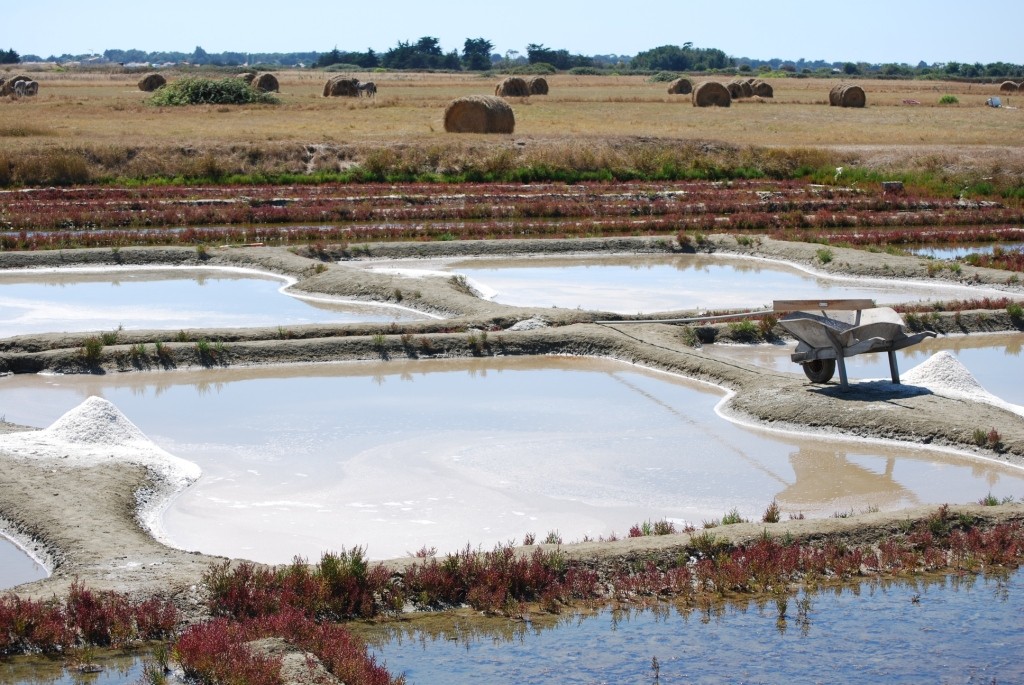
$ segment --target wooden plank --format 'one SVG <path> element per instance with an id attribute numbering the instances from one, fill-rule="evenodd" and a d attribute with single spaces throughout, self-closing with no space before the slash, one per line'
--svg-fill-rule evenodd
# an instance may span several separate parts
<path id="1" fill-rule="evenodd" d="M 873 300 L 867 299 L 823 299 L 819 300 L 774 300 L 773 305 L 773 311 L 780 312 L 825 310 L 848 310 L 846 311 L 869 309 L 876 306 Z"/>

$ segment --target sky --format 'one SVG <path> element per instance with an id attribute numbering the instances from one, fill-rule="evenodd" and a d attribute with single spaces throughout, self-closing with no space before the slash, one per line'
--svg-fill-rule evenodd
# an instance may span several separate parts
<path id="1" fill-rule="evenodd" d="M 178 0 L 166 3 L 113 0 L 37 0 L 21 2 L 6 1 L 4 27 L 32 26 L 33 30 L 3 31 L 0 49 L 41 56 L 96 53 L 109 49 L 191 52 L 198 46 L 209 52 L 309 52 L 387 50 L 401 41 L 414 42 L 425 35 L 438 38 L 443 51 L 461 50 L 467 37 L 491 40 L 496 54 L 525 53 L 527 43 L 584 55 L 607 54 L 630 55 L 659 46 L 691 43 L 698 48 L 719 48 L 732 57 L 839 62 L 893 63 L 1024 63 L 1024 42 L 1019 37 L 1024 21 L 1024 3 L 1019 0 L 860 0 L 839 3 L 786 0 L 647 0 L 638 4 L 593 0 L 520 0 L 516 2 L 395 0 L 297 0 L 287 3 L 258 0 Z"/>

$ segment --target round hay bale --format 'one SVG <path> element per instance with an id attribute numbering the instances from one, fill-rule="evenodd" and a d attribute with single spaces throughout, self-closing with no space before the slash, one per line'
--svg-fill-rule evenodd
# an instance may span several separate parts
<path id="1" fill-rule="evenodd" d="M 256 76 L 256 72 L 243 72 L 236 75 L 236 77 L 242 80 L 251 85 Z"/>
<path id="2" fill-rule="evenodd" d="M 336 97 L 340 96 L 355 97 L 359 96 L 358 80 L 354 78 L 343 76 L 335 76 L 328 80 L 324 87 L 323 92 L 323 97 Z"/>
<path id="3" fill-rule="evenodd" d="M 829 106 L 839 106 L 839 93 L 845 85 L 841 83 L 835 85 L 830 89 L 829 94 Z"/>
<path id="4" fill-rule="evenodd" d="M 13 93 L 15 84 L 19 82 L 27 82 L 33 80 L 29 77 L 24 75 L 17 75 L 5 80 L 0 88 L 0 95 L 5 96 L 9 95 Z"/>
<path id="5" fill-rule="evenodd" d="M 1018 91 L 1018 84 L 1012 81 L 1005 81 L 1001 83 L 999 90 L 1003 93 L 1009 93 Z"/>
<path id="6" fill-rule="evenodd" d="M 707 107 L 711 106 L 724 107 L 729 107 L 731 103 L 731 99 L 730 92 L 727 87 L 719 82 L 712 81 L 708 81 L 700 84 L 693 89 L 691 97 L 693 105 L 699 107 Z"/>
<path id="7" fill-rule="evenodd" d="M 837 97 L 838 101 L 838 106 L 843 107 L 863 108 L 866 104 L 866 95 L 864 91 L 860 86 L 853 84 L 847 84 L 840 89 Z"/>
<path id="8" fill-rule="evenodd" d="M 773 87 L 769 83 L 759 80 L 750 85 L 754 95 L 764 98 L 773 98 Z"/>
<path id="9" fill-rule="evenodd" d="M 753 90 L 751 84 L 744 80 L 739 83 L 741 91 L 741 96 L 745 98 L 749 98 L 753 96 Z"/>
<path id="10" fill-rule="evenodd" d="M 147 73 L 138 81 L 138 87 L 141 91 L 148 92 L 152 92 L 167 84 L 166 78 L 160 73 Z"/>
<path id="11" fill-rule="evenodd" d="M 444 118 L 445 131 L 451 133 L 513 133 L 515 124 L 513 111 L 510 105 L 497 96 L 474 95 L 454 99 L 446 108 Z"/>
<path id="12" fill-rule="evenodd" d="M 725 86 L 729 92 L 730 98 L 734 100 L 742 98 L 742 89 L 739 83 L 734 81 L 729 83 Z"/>
<path id="13" fill-rule="evenodd" d="M 519 77 L 508 77 L 502 81 L 496 86 L 495 95 L 501 97 L 526 97 L 531 93 L 525 80 Z"/>
<path id="14" fill-rule="evenodd" d="M 1024 92 L 1024 83 L 1023 81 L 1020 85 L 1019 83 L 1018 90 L 1020 92 Z"/>
<path id="15" fill-rule="evenodd" d="M 253 78 L 250 84 L 254 89 L 260 92 L 279 92 L 279 83 L 277 78 L 271 73 L 260 73 Z"/>
<path id="16" fill-rule="evenodd" d="M 746 83 L 751 84 L 749 85 L 753 86 L 753 84 L 759 80 L 755 77 L 749 77 L 745 79 L 744 79 Z"/>
<path id="17" fill-rule="evenodd" d="M 683 95 L 690 94 L 693 89 L 692 83 L 689 79 L 683 78 L 678 78 L 669 84 L 667 92 L 670 94 L 679 94 Z"/>
<path id="18" fill-rule="evenodd" d="M 547 95 L 549 91 L 549 87 L 546 79 L 541 76 L 535 76 L 530 78 L 527 84 L 529 94 L 534 95 Z"/>

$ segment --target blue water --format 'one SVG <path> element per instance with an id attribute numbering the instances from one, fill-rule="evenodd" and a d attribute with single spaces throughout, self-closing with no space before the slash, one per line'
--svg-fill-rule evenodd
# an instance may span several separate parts
<path id="1" fill-rule="evenodd" d="M 47 574 L 45 569 L 41 566 L 20 548 L 1 534 L 0 537 L 0 591 L 28 582 L 44 578 Z"/>
<path id="2" fill-rule="evenodd" d="M 718 255 L 690 255 L 672 256 L 639 256 L 511 259 L 501 260 L 474 259 L 451 264 L 447 268 L 462 275 L 497 302 L 517 306 L 578 308 L 627 314 L 673 311 L 770 308 L 774 299 L 866 298 L 884 304 L 970 298 L 985 294 L 968 288 L 925 282 L 903 282 L 898 285 L 864 278 L 839 278 L 813 275 L 783 263 Z"/>
<path id="3" fill-rule="evenodd" d="M 1007 250 L 1017 250 L 1024 249 L 1024 242 L 1005 242 L 1001 243 L 972 244 L 948 246 L 927 246 L 911 247 L 907 250 L 916 255 L 932 257 L 936 259 L 951 260 L 960 260 L 970 254 L 991 255 L 997 245 Z"/>
<path id="4" fill-rule="evenodd" d="M 409 630 L 400 635 L 374 639 L 373 653 L 394 673 L 406 673 L 409 685 L 473 683 L 785 683 L 789 685 L 819 683 L 955 684 L 1024 683 L 1024 575 L 1019 569 L 1005 580 L 949 578 L 930 585 L 864 585 L 857 588 L 791 597 L 786 604 L 786 617 L 782 621 L 774 599 L 760 606 L 750 601 L 715 611 L 663 608 L 659 611 L 615 612 L 607 609 L 589 618 L 568 617 L 551 630 L 527 623 L 476 632 L 468 623 L 440 633 Z M 657 659 L 658 679 L 652 666 Z"/>
<path id="5" fill-rule="evenodd" d="M 373 305 L 302 299 L 281 292 L 285 282 L 278 277 L 213 269 L 107 269 L 101 272 L 64 271 L 56 272 L 8 272 L 0 274 L 0 338 L 23 334 L 58 332 L 108 332 L 123 329 L 185 330 L 195 328 L 275 327 L 319 323 L 377 322 L 426 318 L 406 310 Z"/>

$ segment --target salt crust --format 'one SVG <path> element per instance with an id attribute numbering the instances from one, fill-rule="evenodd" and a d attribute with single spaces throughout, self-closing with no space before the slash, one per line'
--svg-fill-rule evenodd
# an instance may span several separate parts
<path id="1" fill-rule="evenodd" d="M 139 506 L 138 517 L 143 526 L 160 541 L 163 537 L 159 524 L 160 516 L 175 495 L 200 477 L 201 471 L 198 465 L 170 454 L 155 444 L 112 403 L 98 396 L 92 396 L 66 413 L 45 429 L 0 435 L 0 452 L 17 458 L 56 462 L 67 467 L 87 467 L 110 463 L 128 463 L 146 467 L 154 482 L 151 489 L 136 493 Z"/>

